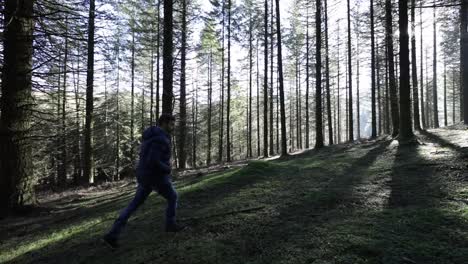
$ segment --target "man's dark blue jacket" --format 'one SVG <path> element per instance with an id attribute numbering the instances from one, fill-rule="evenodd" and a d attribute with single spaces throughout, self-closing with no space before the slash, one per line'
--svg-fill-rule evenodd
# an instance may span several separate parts
<path id="1" fill-rule="evenodd" d="M 155 126 L 151 126 L 143 132 L 142 141 L 140 148 L 140 157 L 137 169 L 137 178 L 139 183 L 146 186 L 153 186 L 160 182 L 171 173 L 171 166 L 170 162 L 171 154 L 171 140 L 170 135 L 165 132 L 159 127 Z"/>

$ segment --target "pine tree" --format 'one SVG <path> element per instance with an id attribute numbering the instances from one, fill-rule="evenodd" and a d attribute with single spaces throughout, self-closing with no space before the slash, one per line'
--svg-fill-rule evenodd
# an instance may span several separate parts
<path id="1" fill-rule="evenodd" d="M 389 77 L 390 99 L 391 106 L 392 128 L 392 136 L 395 137 L 399 134 L 399 113 L 397 91 L 397 87 L 394 68 L 395 64 L 394 60 L 393 39 L 393 33 L 392 10 L 392 5 L 391 0 L 386 0 L 385 3 L 386 30 L 386 43 L 388 66 Z"/>
<path id="2" fill-rule="evenodd" d="M 87 62 L 86 94 L 86 115 L 85 120 L 84 143 L 84 155 L 83 153 L 84 163 L 83 176 L 89 185 L 94 183 L 94 155 L 93 131 L 94 99 L 93 95 L 94 87 L 94 47 L 95 41 L 94 37 L 95 33 L 95 0 L 90 0 L 88 24 L 88 40 L 87 44 L 88 46 L 87 50 L 88 55 Z"/>
<path id="3" fill-rule="evenodd" d="M 411 0 L 411 33 L 412 31 L 411 40 L 411 64 L 412 70 L 411 75 L 412 79 L 413 103 L 414 124 L 415 130 L 421 130 L 419 114 L 419 107 L 418 86 L 417 69 L 416 62 L 417 64 L 416 57 L 416 43 L 415 28 L 416 30 L 415 21 L 415 0 Z"/>
<path id="4" fill-rule="evenodd" d="M 322 148 L 324 145 L 323 141 L 324 141 L 323 137 L 322 104 L 322 82 L 321 69 L 322 65 L 321 58 L 321 24 L 321 0 L 316 0 L 316 99 L 315 97 L 316 103 L 315 113 L 316 127 L 316 139 L 315 148 L 318 149 Z"/>
<path id="5" fill-rule="evenodd" d="M 400 118 L 399 141 L 405 141 L 410 139 L 413 137 L 412 124 L 411 114 L 410 83 L 409 56 L 409 46 L 408 23 L 408 12 L 407 1 L 403 0 L 399 0 L 399 21 L 400 43 L 400 98 L 399 102 L 400 108 Z"/>
<path id="6" fill-rule="evenodd" d="M 29 136 L 31 132 L 32 96 L 31 97 L 32 80 L 33 32 L 34 28 L 33 9 L 34 1 L 24 1 L 6 0 L 4 12 L 3 53 L 4 64 L 2 68 L 1 93 L 0 109 L 2 113 L 0 117 L 0 193 L 0 203 L 1 215 L 7 214 L 10 209 L 36 203 L 34 188 L 31 140 Z"/>
<path id="7" fill-rule="evenodd" d="M 163 84 L 162 107 L 162 113 L 171 114 L 173 110 L 173 69 L 174 71 L 173 62 L 173 1 L 171 0 L 164 0 L 164 6 L 163 29 Z"/>
<path id="8" fill-rule="evenodd" d="M 286 128 L 286 118 L 285 107 L 284 84 L 283 72 L 282 49 L 282 40 L 281 36 L 280 15 L 280 7 L 279 0 L 276 0 L 276 20 L 277 46 L 278 67 L 279 89 L 280 102 L 281 120 L 281 156 L 286 156 L 287 154 Z"/>

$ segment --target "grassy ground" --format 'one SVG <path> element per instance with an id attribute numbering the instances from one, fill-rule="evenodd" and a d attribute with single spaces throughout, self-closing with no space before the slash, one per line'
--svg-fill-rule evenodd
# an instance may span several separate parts
<path id="1" fill-rule="evenodd" d="M 191 228 L 180 234 L 162 233 L 164 201 L 154 193 L 131 220 L 122 237 L 122 247 L 114 252 L 103 246 L 99 238 L 107 230 L 118 213 L 130 200 L 134 191 L 134 184 L 115 188 L 102 192 L 50 202 L 56 211 L 32 218 L 7 219 L 0 222 L 0 262 L 29 263 L 228 263 L 454 263 L 468 263 L 468 131 L 438 129 L 418 135 L 421 144 L 401 146 L 395 141 L 385 139 L 357 144 L 331 146 L 319 151 L 310 151 L 279 160 L 250 162 L 247 166 L 178 181 L 176 185 L 180 196 L 179 218 Z"/>

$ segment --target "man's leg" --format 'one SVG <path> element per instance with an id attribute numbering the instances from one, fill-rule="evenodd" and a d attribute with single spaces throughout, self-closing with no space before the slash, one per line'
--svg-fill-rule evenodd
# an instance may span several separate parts
<path id="1" fill-rule="evenodd" d="M 116 240 L 125 226 L 129 218 L 146 199 L 148 197 L 152 190 L 150 187 L 146 187 L 141 185 L 138 185 L 135 196 L 128 206 L 123 210 L 121 212 L 119 216 L 115 221 L 111 229 L 106 236 Z"/>
<path id="2" fill-rule="evenodd" d="M 156 185 L 156 191 L 167 200 L 166 217 L 166 230 L 167 228 L 168 227 L 172 227 L 176 225 L 176 210 L 177 206 L 178 198 L 177 192 L 175 190 L 169 177 L 160 183 Z"/>

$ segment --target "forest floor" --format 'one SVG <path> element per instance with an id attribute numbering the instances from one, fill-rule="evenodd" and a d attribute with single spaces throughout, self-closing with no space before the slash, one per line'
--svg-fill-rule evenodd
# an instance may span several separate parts
<path id="1" fill-rule="evenodd" d="M 399 146 L 398 142 L 389 138 L 327 147 L 319 151 L 311 150 L 283 159 L 263 161 L 251 161 L 246 165 L 197 176 L 182 177 L 175 183 L 180 196 L 179 219 L 190 228 L 182 233 L 173 234 L 163 233 L 163 215 L 165 204 L 162 198 L 153 193 L 130 221 L 121 239 L 122 247 L 114 251 L 107 248 L 100 240 L 119 212 L 133 196 L 136 184 L 131 182 L 79 191 L 67 196 L 51 196 L 41 204 L 52 209 L 32 217 L 15 217 L 0 221 L 0 262 L 27 263 L 167 263 L 175 264 L 194 263 L 379 263 L 468 263 L 468 129 L 453 127 L 449 129 L 436 129 L 418 134 L 419 144 Z"/>

